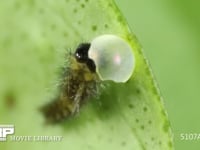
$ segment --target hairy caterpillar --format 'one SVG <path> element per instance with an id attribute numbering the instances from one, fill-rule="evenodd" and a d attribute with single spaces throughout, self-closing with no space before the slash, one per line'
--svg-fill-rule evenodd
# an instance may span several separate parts
<path id="1" fill-rule="evenodd" d="M 45 117 L 47 122 L 56 123 L 61 121 L 77 113 L 79 109 L 85 102 L 87 100 L 93 96 L 97 96 L 99 92 L 99 85 L 102 81 L 107 80 L 111 80 L 115 82 L 126 82 L 131 76 L 135 67 L 135 61 L 132 49 L 128 43 L 123 39 L 119 37 L 114 35 L 107 34 L 96 37 L 91 43 L 83 43 L 78 46 L 74 54 L 70 54 L 69 60 L 69 64 L 65 71 L 59 93 L 52 102 L 42 107 L 41 110 Z"/>
<path id="2" fill-rule="evenodd" d="M 98 86 L 100 82 L 98 77 L 95 71 L 95 67 L 94 62 L 90 59 L 88 57 L 88 50 L 90 46 L 90 44 L 88 43 L 84 43 L 79 45 L 74 54 L 71 54 L 69 58 L 69 65 L 65 70 L 65 71 L 62 83 L 60 86 L 60 92 L 58 96 L 50 103 L 42 107 L 41 110 L 45 117 L 46 117 L 46 121 L 49 122 L 54 123 L 59 122 L 66 118 L 75 114 L 78 112 L 80 107 L 84 104 L 86 100 L 95 95 L 97 95 L 98 91 Z"/>

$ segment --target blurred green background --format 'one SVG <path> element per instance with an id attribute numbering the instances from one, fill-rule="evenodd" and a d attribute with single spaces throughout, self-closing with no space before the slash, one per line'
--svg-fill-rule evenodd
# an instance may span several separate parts
<path id="1" fill-rule="evenodd" d="M 137 36 L 152 67 L 155 76 L 159 84 L 166 108 L 167 109 L 173 132 L 174 132 L 175 149 L 180 150 L 196 150 L 200 148 L 200 140 L 181 140 L 180 135 L 182 133 L 200 133 L 200 95 L 200 44 L 200 1 L 194 0 L 167 0 L 163 1 L 157 0 L 115 0 L 127 20 L 132 30 Z"/>

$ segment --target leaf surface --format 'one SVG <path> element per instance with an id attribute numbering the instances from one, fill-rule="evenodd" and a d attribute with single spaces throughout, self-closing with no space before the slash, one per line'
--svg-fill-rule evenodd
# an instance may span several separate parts
<path id="1" fill-rule="evenodd" d="M 95 150 L 110 149 L 131 150 L 129 149 L 142 150 L 168 150 L 173 149 L 170 126 L 162 103 L 162 99 L 158 90 L 147 62 L 142 53 L 140 45 L 134 35 L 129 29 L 125 20 L 112 0 L 62 0 L 58 1 L 52 0 L 28 0 L 26 1 L 14 0 L 0 2 L 0 74 L 0 124 L 15 124 L 15 136 L 26 135 L 32 136 L 53 135 L 59 135 L 64 137 L 61 142 L 15 142 L 10 139 L 5 143 L 0 143 L 4 150 L 21 149 L 28 148 L 29 150 L 38 149 L 47 149 L 51 150 L 60 149 L 86 150 L 90 149 Z M 127 83 L 123 84 L 110 83 L 102 93 L 100 97 L 92 99 L 81 109 L 79 114 L 72 119 L 56 126 L 45 126 L 43 116 L 39 113 L 38 108 L 44 104 L 50 101 L 57 91 L 56 85 L 60 80 L 60 68 L 66 64 L 66 51 L 73 51 L 79 43 L 91 41 L 95 37 L 103 34 L 115 34 L 123 37 L 131 44 L 136 60 L 136 68 L 131 79 Z"/>

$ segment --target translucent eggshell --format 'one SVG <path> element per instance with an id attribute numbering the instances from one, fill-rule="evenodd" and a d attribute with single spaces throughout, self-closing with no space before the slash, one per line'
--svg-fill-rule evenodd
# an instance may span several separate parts
<path id="1" fill-rule="evenodd" d="M 101 80 L 112 80 L 116 82 L 126 82 L 131 76 L 135 67 L 135 60 L 134 55 L 132 49 L 128 43 L 123 39 L 119 37 L 114 35 L 106 34 L 107 35 L 103 35 L 99 36 L 92 40 L 90 48 L 88 54 L 90 59 L 91 58 L 95 63 L 96 67 L 96 71 L 99 76 Z"/>

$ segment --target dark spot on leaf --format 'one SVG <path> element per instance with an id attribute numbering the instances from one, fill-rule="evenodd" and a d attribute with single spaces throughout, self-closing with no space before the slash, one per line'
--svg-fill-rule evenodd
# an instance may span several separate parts
<path id="1" fill-rule="evenodd" d="M 95 25 L 93 25 L 92 28 L 93 31 L 96 31 L 97 30 L 97 26 Z"/>
<path id="2" fill-rule="evenodd" d="M 148 124 L 152 124 L 152 121 L 150 120 L 149 119 Z"/>
<path id="3" fill-rule="evenodd" d="M 40 14 L 44 14 L 44 9 L 43 8 L 39 8 L 39 12 Z"/>
<path id="4" fill-rule="evenodd" d="M 161 113 L 163 117 L 167 115 L 166 114 L 165 109 L 164 111 L 162 108 Z M 169 127 L 169 123 L 166 119 L 164 123 L 165 125 L 167 123 Z"/>
<path id="5" fill-rule="evenodd" d="M 166 114 L 167 113 L 163 110 L 162 109 L 161 113 L 164 117 Z"/>
<path id="6" fill-rule="evenodd" d="M 171 141 L 169 141 L 168 144 L 169 148 L 172 148 L 173 145 Z"/>
<path id="7" fill-rule="evenodd" d="M 15 9 L 19 9 L 21 6 L 21 4 L 20 3 L 16 1 L 15 6 L 14 4 Z"/>
<path id="8" fill-rule="evenodd" d="M 110 107 L 108 106 L 104 106 L 102 107 L 104 111 L 109 111 L 110 109 Z"/>
<path id="9" fill-rule="evenodd" d="M 56 26 L 57 25 L 53 24 L 52 23 L 51 28 L 53 31 L 56 30 Z"/>
<path id="10" fill-rule="evenodd" d="M 137 122 L 135 123 L 139 123 L 139 119 L 134 120 Z"/>
<path id="11" fill-rule="evenodd" d="M 168 132 L 169 128 L 169 124 L 167 120 L 166 119 L 163 125 L 163 130 L 164 132 Z"/>
<path id="12" fill-rule="evenodd" d="M 141 125 L 141 129 L 144 130 L 145 126 L 144 128 L 144 125 Z"/>
<path id="13" fill-rule="evenodd" d="M 108 24 L 105 24 L 104 27 L 107 28 L 108 28 Z"/>
<path id="14" fill-rule="evenodd" d="M 128 33 L 126 36 L 126 38 L 129 40 L 127 41 L 131 41 L 133 37 L 133 34 Z"/>
<path id="15" fill-rule="evenodd" d="M 85 0 L 85 2 L 88 2 L 90 0 Z"/>
<path id="16" fill-rule="evenodd" d="M 36 2 L 35 0 L 30 0 L 28 1 L 30 6 L 34 6 L 35 8 Z"/>
<path id="17" fill-rule="evenodd" d="M 133 110 L 134 106 L 133 104 L 129 104 L 128 106 L 131 110 L 132 108 Z"/>
<path id="18" fill-rule="evenodd" d="M 145 70 L 146 74 L 149 75 L 150 75 L 150 71 L 148 67 L 146 65 Z"/>
<path id="19" fill-rule="evenodd" d="M 10 109 L 14 108 L 14 107 L 16 104 L 16 98 L 13 92 L 12 91 L 8 91 L 5 95 L 4 98 L 5 106 Z"/>
<path id="20" fill-rule="evenodd" d="M 63 36 L 66 37 L 68 36 L 68 33 L 67 32 L 63 32 Z"/>
<path id="21" fill-rule="evenodd" d="M 112 4 L 110 3 L 107 5 L 110 7 L 112 7 Z"/>
<path id="22" fill-rule="evenodd" d="M 147 110 L 147 107 L 144 107 L 143 110 L 145 112 L 147 112 L 148 108 Z"/>
<path id="23" fill-rule="evenodd" d="M 154 94 L 154 95 L 158 95 L 158 93 L 157 88 L 153 86 L 152 89 L 152 90 Z M 151 81 L 153 82 L 153 80 Z M 152 84 L 153 84 L 154 83 L 152 83 Z"/>
<path id="24" fill-rule="evenodd" d="M 123 20 L 121 16 L 117 16 L 117 20 L 120 22 L 122 22 L 122 20 Z"/>
<path id="25" fill-rule="evenodd" d="M 124 141 L 123 140 L 121 144 L 123 147 L 126 146 L 127 143 Z"/>
<path id="26" fill-rule="evenodd" d="M 74 8 L 73 11 L 75 13 L 77 13 L 77 8 Z"/>
<path id="27" fill-rule="evenodd" d="M 136 91 L 137 94 L 140 94 L 140 89 L 137 88 Z"/>
<path id="28" fill-rule="evenodd" d="M 153 136 L 151 139 L 151 141 L 154 141 L 155 140 Z"/>
<path id="29" fill-rule="evenodd" d="M 86 6 L 83 4 L 81 4 L 81 7 L 84 8 Z"/>
<path id="30" fill-rule="evenodd" d="M 81 23 L 81 21 L 78 21 L 79 26 Z"/>
<path id="31" fill-rule="evenodd" d="M 159 145 L 162 145 L 162 143 L 163 142 L 159 141 Z"/>

